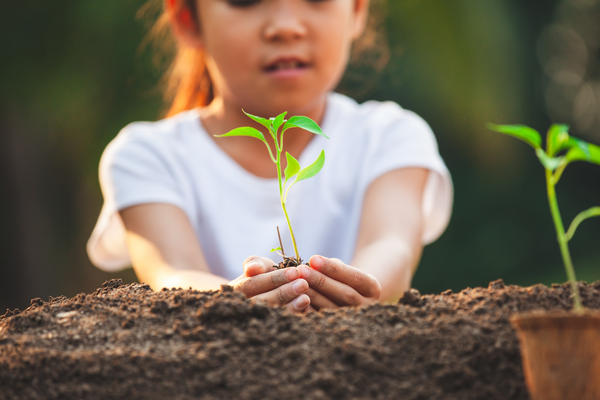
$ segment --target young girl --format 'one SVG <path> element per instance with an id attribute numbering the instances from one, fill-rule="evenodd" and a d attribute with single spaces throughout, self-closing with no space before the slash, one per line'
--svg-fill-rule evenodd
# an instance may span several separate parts
<path id="1" fill-rule="evenodd" d="M 87 250 L 93 263 L 108 272 L 132 265 L 138 278 L 154 287 L 191 287 L 202 290 L 216 289 L 227 283 L 247 296 L 298 311 L 394 301 L 409 287 L 424 245 L 436 239 L 445 229 L 451 212 L 452 184 L 431 130 L 421 118 L 391 102 L 368 102 L 361 105 L 349 98 L 332 92 L 345 72 L 352 44 L 364 31 L 369 0 L 165 0 L 165 14 L 179 47 L 169 77 L 175 92 L 168 118 L 155 122 L 136 122 L 124 128 L 105 150 L 100 163 L 100 180 L 105 202 Z M 286 133 L 285 150 L 307 166 L 324 149 L 327 157 L 323 170 L 315 177 L 295 185 L 287 202 L 301 257 L 311 256 L 308 264 L 282 270 L 275 269 L 271 249 L 279 245 L 276 227 L 280 228 L 284 249 L 293 249 L 280 205 L 276 170 L 262 142 L 250 137 L 213 138 L 237 127 L 254 125 L 241 111 L 269 118 L 282 113 L 307 116 L 319 123 L 330 140 L 297 128 Z"/>

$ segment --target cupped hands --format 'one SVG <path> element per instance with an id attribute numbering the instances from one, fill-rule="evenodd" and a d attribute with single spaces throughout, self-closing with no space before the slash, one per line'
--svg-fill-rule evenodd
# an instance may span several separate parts
<path id="1" fill-rule="evenodd" d="M 282 269 L 275 269 L 276 263 L 267 258 L 254 256 L 247 258 L 244 262 L 244 273 L 229 283 L 234 289 L 244 294 L 247 298 L 251 298 L 265 302 L 270 305 L 287 307 L 290 311 L 299 312 L 303 312 L 310 308 L 310 297 L 306 294 L 309 289 L 309 284 L 305 279 L 301 278 L 299 269 L 297 267 Z"/>
<path id="2" fill-rule="evenodd" d="M 244 274 L 229 283 L 236 290 L 242 293 L 248 298 L 253 298 L 274 306 L 283 306 L 294 312 L 302 312 L 312 309 L 331 309 L 346 306 L 358 306 L 376 303 L 380 298 L 382 289 L 380 283 L 371 275 L 359 269 L 344 263 L 339 259 L 316 256 L 311 257 L 308 265 L 282 269 L 276 269 L 273 261 L 267 258 L 254 256 L 244 260 Z"/>

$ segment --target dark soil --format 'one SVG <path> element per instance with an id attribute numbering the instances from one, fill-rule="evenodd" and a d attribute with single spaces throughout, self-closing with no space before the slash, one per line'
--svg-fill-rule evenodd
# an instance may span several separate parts
<path id="1" fill-rule="evenodd" d="M 506 286 L 500 281 L 492 282 L 488 288 L 465 289 L 461 292 L 422 296 L 414 289 L 394 305 L 379 305 L 297 315 L 245 299 L 227 286 L 221 291 L 165 290 L 155 293 L 146 284 L 123 285 L 118 279 L 106 283 L 93 294 L 54 298 L 46 302 L 34 298 L 31 307 L 20 313 L 9 312 L 0 318 L 0 399 L 348 399 L 527 399 L 517 339 L 507 319 L 515 312 L 536 309 L 570 309 L 568 285 L 522 287 Z M 589 285 L 580 284 L 584 305 L 600 309 L 600 282 Z"/>

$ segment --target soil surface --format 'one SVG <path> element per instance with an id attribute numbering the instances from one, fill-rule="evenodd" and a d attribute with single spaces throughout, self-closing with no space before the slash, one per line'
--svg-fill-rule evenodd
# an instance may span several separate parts
<path id="1" fill-rule="evenodd" d="M 204 292 L 177 289 L 154 292 L 146 284 L 123 285 L 120 280 L 112 280 L 92 294 L 80 294 L 72 298 L 34 299 L 27 311 L 8 312 L 0 318 L 0 399 L 386 399 L 527 399 L 517 338 L 507 319 L 515 312 L 536 309 L 569 309 L 571 304 L 567 285 L 521 287 L 504 285 L 501 281 L 491 282 L 489 287 L 422 296 L 415 290 L 406 293 L 398 304 L 362 307 L 297 315 L 245 299 L 227 286 L 222 291 Z M 600 309 L 600 282 L 580 285 L 584 306 Z"/>

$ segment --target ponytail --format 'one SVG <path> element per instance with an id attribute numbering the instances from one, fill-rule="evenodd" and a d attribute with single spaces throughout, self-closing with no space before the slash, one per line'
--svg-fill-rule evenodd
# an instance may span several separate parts
<path id="1" fill-rule="evenodd" d="M 170 28 L 171 22 L 182 9 L 187 8 L 193 17 L 194 22 L 198 25 L 195 0 L 182 0 L 178 1 L 168 0 L 172 5 L 167 8 L 162 0 L 162 10 L 150 32 L 150 36 L 161 49 L 168 51 L 174 47 L 176 48 L 169 65 L 161 79 L 161 85 L 166 106 L 164 117 L 169 117 L 186 110 L 208 105 L 213 99 L 213 85 L 206 66 L 204 49 L 188 46 L 180 41 L 175 40 Z"/>
<path id="2" fill-rule="evenodd" d="M 212 82 L 206 68 L 204 51 L 202 49 L 179 46 L 173 61 L 171 65 L 163 77 L 164 85 L 164 101 L 171 104 L 164 116 L 169 117 L 183 111 L 208 105 L 213 100 Z"/>

